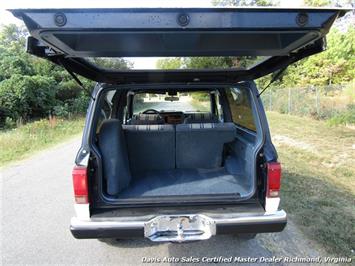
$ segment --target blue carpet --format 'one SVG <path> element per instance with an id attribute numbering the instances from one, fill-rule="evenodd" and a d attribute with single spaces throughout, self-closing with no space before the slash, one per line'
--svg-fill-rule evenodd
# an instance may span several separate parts
<path id="1" fill-rule="evenodd" d="M 215 169 L 182 169 L 160 170 L 154 170 L 140 174 L 139 176 L 135 176 L 129 187 L 120 193 L 119 198 L 129 198 L 145 196 L 162 196 L 185 195 L 221 194 L 230 193 L 238 193 L 242 196 L 248 192 L 238 180 L 242 180 L 242 178 L 228 173 L 224 168 L 219 168 Z"/>

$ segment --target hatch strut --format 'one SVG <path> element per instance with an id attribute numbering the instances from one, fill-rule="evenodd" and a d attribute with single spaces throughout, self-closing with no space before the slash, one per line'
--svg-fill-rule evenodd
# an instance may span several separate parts
<path id="1" fill-rule="evenodd" d="M 259 98 L 264 91 L 274 82 L 276 81 L 287 68 L 287 66 L 283 68 L 278 71 L 267 85 L 257 96 Z"/>
<path id="2" fill-rule="evenodd" d="M 62 65 L 64 68 L 71 76 L 84 91 L 86 91 L 86 89 L 83 84 L 80 80 L 74 73 L 74 72 L 70 70 L 70 69 L 66 67 L 67 66 L 60 61 L 62 60 L 58 60 L 61 66 Z M 92 100 L 96 100 L 95 99 L 92 95 L 91 92 L 89 95 Z"/>

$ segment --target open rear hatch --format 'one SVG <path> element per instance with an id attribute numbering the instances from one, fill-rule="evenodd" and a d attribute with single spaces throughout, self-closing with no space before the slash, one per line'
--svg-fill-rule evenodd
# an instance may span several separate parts
<path id="1" fill-rule="evenodd" d="M 89 79 L 106 83 L 136 83 L 209 81 L 218 82 L 237 82 L 243 80 L 252 80 L 275 71 L 310 55 L 323 51 L 326 43 L 324 38 L 336 18 L 345 15 L 346 9 L 314 9 L 244 8 L 138 8 L 133 9 L 14 9 L 9 11 L 23 20 L 30 32 L 27 45 L 28 52 L 47 59 Z M 148 71 L 128 70 L 124 71 L 103 69 L 89 62 L 86 58 L 91 57 L 147 57 L 149 56 L 268 56 L 264 61 L 248 69 L 206 70 L 175 70 L 165 71 L 153 70 Z"/>

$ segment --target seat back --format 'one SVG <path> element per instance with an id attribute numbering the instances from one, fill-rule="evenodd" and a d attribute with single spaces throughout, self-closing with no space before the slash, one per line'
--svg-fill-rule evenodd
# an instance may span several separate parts
<path id="1" fill-rule="evenodd" d="M 131 119 L 129 124 L 134 125 L 149 125 L 160 124 L 164 124 L 164 119 L 158 114 L 141 114 L 141 113 L 139 114 L 133 115 L 132 119 Z"/>
<path id="2" fill-rule="evenodd" d="M 236 129 L 233 123 L 202 123 L 198 124 L 180 124 L 176 126 L 176 168 L 206 168 L 204 169 L 220 167 L 222 163 L 222 157 L 224 144 L 234 141 L 236 136 Z"/>
<path id="3" fill-rule="evenodd" d="M 218 118 L 216 115 L 209 112 L 205 112 L 207 113 L 189 113 L 185 119 L 184 122 L 185 124 L 196 123 L 219 123 Z"/>
<path id="4" fill-rule="evenodd" d="M 132 173 L 136 173 L 148 170 L 159 169 L 171 169 L 175 168 L 175 130 L 173 125 L 123 125 L 126 140 L 128 149 L 128 155 Z"/>
<path id="5" fill-rule="evenodd" d="M 103 175 L 106 180 L 107 190 L 106 190 L 108 194 L 113 196 L 116 195 L 123 190 L 128 187 L 131 179 L 131 175 L 127 153 L 127 149 L 126 144 L 125 137 L 122 130 L 122 126 L 120 121 L 116 119 L 112 119 L 106 120 L 102 123 L 98 136 L 98 146 L 100 150 L 102 158 Z"/>

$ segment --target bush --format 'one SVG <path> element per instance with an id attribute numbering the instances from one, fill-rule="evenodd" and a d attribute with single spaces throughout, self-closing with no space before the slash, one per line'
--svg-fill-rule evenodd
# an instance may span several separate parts
<path id="1" fill-rule="evenodd" d="M 8 110 L 0 106 L 0 128 L 3 128 L 5 125 L 6 119 L 8 115 Z"/>
<path id="2" fill-rule="evenodd" d="M 70 114 L 68 105 L 66 102 L 65 104 L 54 106 L 53 110 L 53 114 L 56 116 L 65 118 L 69 117 Z"/>
<path id="3" fill-rule="evenodd" d="M 54 81 L 52 78 L 39 76 L 23 76 L 16 73 L 9 78 L 0 82 L 0 106 L 7 111 L 7 116 L 12 118 L 13 120 L 22 119 L 26 121 L 31 117 L 44 117 L 49 113 L 56 102 L 55 97 L 56 86 Z"/>
<path id="4" fill-rule="evenodd" d="M 83 92 L 79 91 L 79 95 L 77 98 L 69 99 L 66 102 L 58 101 L 57 105 L 53 108 L 53 114 L 60 117 L 67 118 L 68 118 L 72 115 L 76 116 L 85 114 L 88 107 L 88 102 L 89 104 L 90 97 Z"/>
<path id="5" fill-rule="evenodd" d="M 9 79 L 12 75 L 16 74 L 23 75 L 31 75 L 35 72 L 33 72 L 33 67 L 27 62 L 25 58 L 23 58 L 17 55 L 16 56 L 12 55 L 6 55 L 0 57 L 0 80 Z"/>
<path id="6" fill-rule="evenodd" d="M 202 92 L 193 92 L 195 93 L 190 93 L 190 94 L 194 100 L 199 101 L 209 101 L 210 95 L 208 93 Z"/>
<path id="7" fill-rule="evenodd" d="M 81 92 L 80 96 L 78 98 L 72 99 L 70 105 L 70 109 L 69 109 L 72 114 L 77 115 L 86 114 L 87 109 L 90 101 L 90 96 L 88 96 L 85 92 Z"/>
<path id="8" fill-rule="evenodd" d="M 338 114 L 328 120 L 328 124 L 332 126 L 341 125 L 345 125 L 350 124 L 354 125 L 355 123 L 355 104 L 351 104 L 347 106 L 347 110 L 344 112 Z"/>
<path id="9" fill-rule="evenodd" d="M 5 124 L 4 122 L 4 127 L 2 128 L 7 129 L 12 129 L 16 127 L 17 125 L 15 121 L 9 117 L 6 117 Z"/>
<path id="10" fill-rule="evenodd" d="M 56 92 L 56 99 L 57 99 L 64 102 L 71 99 L 74 99 L 80 96 L 80 87 L 74 80 L 70 80 L 68 81 L 63 81 L 59 83 L 58 88 Z"/>

